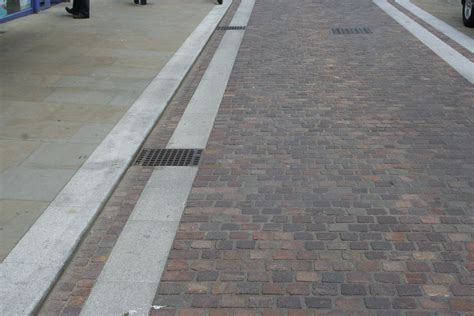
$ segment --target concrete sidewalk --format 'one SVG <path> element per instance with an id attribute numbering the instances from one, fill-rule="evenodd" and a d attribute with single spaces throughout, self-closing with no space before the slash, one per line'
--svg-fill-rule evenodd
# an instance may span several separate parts
<path id="1" fill-rule="evenodd" d="M 127 0 L 108 0 L 91 2 L 91 20 L 74 20 L 64 12 L 65 3 L 58 5 L 46 11 L 1 25 L 0 30 L 6 32 L 0 36 L 0 98 L 1 102 L 0 119 L 0 229 L 0 261 L 4 258 L 108 133 L 214 5 L 211 0 L 152 1 L 146 6 L 137 6 Z"/>

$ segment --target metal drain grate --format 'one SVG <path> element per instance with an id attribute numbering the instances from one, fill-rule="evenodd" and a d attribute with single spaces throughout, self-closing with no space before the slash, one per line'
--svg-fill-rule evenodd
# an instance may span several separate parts
<path id="1" fill-rule="evenodd" d="M 332 31 L 333 34 L 344 34 L 342 35 L 351 34 L 371 34 L 372 32 L 370 28 L 333 28 Z"/>
<path id="2" fill-rule="evenodd" d="M 246 28 L 246 26 L 219 26 L 218 25 L 217 30 L 245 30 Z"/>
<path id="3" fill-rule="evenodd" d="M 147 166 L 198 166 L 202 153 L 202 149 L 142 149 L 135 161 L 134 165 Z"/>

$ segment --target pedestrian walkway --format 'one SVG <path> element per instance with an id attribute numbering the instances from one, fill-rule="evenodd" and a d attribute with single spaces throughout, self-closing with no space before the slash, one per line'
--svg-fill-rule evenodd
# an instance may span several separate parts
<path id="1" fill-rule="evenodd" d="M 85 161 L 200 22 L 215 5 L 212 1 L 204 0 L 179 2 L 168 0 L 150 1 L 148 6 L 135 6 L 132 1 L 107 0 L 103 1 L 91 1 L 91 20 L 75 20 L 64 11 L 65 4 L 57 5 L 46 11 L 1 25 L 0 46 L 1 105 L 0 118 L 0 210 L 0 261 L 2 261 Z"/>

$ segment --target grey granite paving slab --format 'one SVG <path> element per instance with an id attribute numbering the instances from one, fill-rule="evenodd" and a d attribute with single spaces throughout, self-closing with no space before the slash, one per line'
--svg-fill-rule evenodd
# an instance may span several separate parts
<path id="1" fill-rule="evenodd" d="M 96 90 L 81 88 L 55 88 L 53 92 L 43 101 L 46 102 L 76 103 L 86 104 L 105 105 L 109 103 L 113 99 L 117 92 L 113 92 L 104 90 Z"/>
<path id="2" fill-rule="evenodd" d="M 0 315 L 27 315 L 33 311 L 37 303 L 43 296 L 43 284 L 50 284 L 54 281 L 58 269 L 62 268 L 59 266 L 44 266 L 36 264 L 14 263 L 2 263 L 0 266 L 0 295 L 1 299 L 0 310 Z M 12 293 L 19 293 L 23 293 L 20 295 L 12 295 Z M 14 312 L 12 312 L 12 305 L 14 308 Z"/>
<path id="3" fill-rule="evenodd" d="M 3 171 L 0 175 L 1 179 L 0 184 L 0 199 L 32 200 L 39 201 L 52 201 L 75 172 L 75 170 L 43 169 L 20 167 L 15 167 Z"/>
<path id="4" fill-rule="evenodd" d="M 100 283 L 96 284 L 97 292 L 98 294 L 91 298 L 90 303 L 83 308 L 81 315 L 89 315 L 93 316 L 100 315 L 123 315 L 128 312 L 137 315 L 148 315 L 148 309 L 151 308 L 151 303 L 148 297 L 144 296 L 142 292 L 154 292 L 158 286 L 157 282 L 127 282 L 105 281 Z M 120 300 L 116 300 L 119 296 Z"/>
<path id="5" fill-rule="evenodd" d="M 25 233 L 47 207 L 49 203 L 45 202 L 14 200 L 0 200 L 0 210 L 1 214 L 0 221 L 0 263 L 4 259 Z"/>
<path id="6" fill-rule="evenodd" d="M 94 150 L 96 146 L 89 144 L 56 143 L 44 143 L 27 158 L 20 166 L 39 169 L 73 169 L 75 170 L 82 165 Z"/>
<path id="7" fill-rule="evenodd" d="M 193 182 L 197 169 L 194 167 L 163 167 L 158 169 L 153 173 L 141 195 L 133 212 L 130 217 L 130 220 L 141 221 L 151 220 L 153 221 L 172 222 L 179 221 L 189 192 L 189 189 Z"/>
<path id="8" fill-rule="evenodd" d="M 108 124 L 100 123 L 94 124 L 86 124 L 81 127 L 68 141 L 74 143 L 93 144 L 97 144 L 101 142 L 104 138 L 111 130 L 115 126 L 112 124 Z"/>
<path id="9" fill-rule="evenodd" d="M 130 90 L 133 91 L 138 90 L 142 90 L 144 86 L 148 85 L 149 80 L 141 80 L 134 78 L 120 78 L 120 80 L 116 79 L 110 77 L 98 78 L 94 76 L 64 76 L 54 84 L 55 87 L 68 88 L 94 89 L 101 90 L 110 90 L 116 93 L 119 92 L 116 90 L 126 91 Z"/>
<path id="10" fill-rule="evenodd" d="M 39 121 L 35 119 L 10 119 L 4 126 L 0 126 L 0 135 L 5 139 L 47 141 L 65 141 L 76 133 L 83 124 L 78 122 L 64 121 L 43 120 Z"/>
<path id="11" fill-rule="evenodd" d="M 106 265 L 102 271 L 98 282 L 109 281 L 143 282 L 156 281 L 162 273 L 167 256 L 173 242 L 176 230 L 179 222 L 161 221 L 136 221 L 132 220 L 128 221 L 122 232 Z"/>
<path id="12" fill-rule="evenodd" d="M 94 164 L 90 164 L 85 167 L 83 166 L 74 176 L 63 189 L 57 197 L 51 203 L 50 207 L 80 207 L 93 208 L 97 210 L 101 207 L 102 201 L 107 198 L 110 191 L 110 184 L 119 180 L 121 175 L 120 170 L 126 167 L 128 163 L 126 160 L 118 160 L 110 160 L 107 167 L 107 162 L 105 162 Z"/>
<path id="13" fill-rule="evenodd" d="M 19 241 L 17 245 L 4 260 L 4 263 L 31 263 L 40 264 L 45 266 L 52 265 L 61 265 L 69 256 L 73 250 L 67 247 L 71 239 L 81 237 L 86 230 L 86 226 L 80 221 L 85 218 L 90 218 L 91 222 L 95 210 L 90 208 L 66 207 L 49 207 L 47 212 L 42 214 L 24 237 Z"/>
<path id="14" fill-rule="evenodd" d="M 17 166 L 42 144 L 39 142 L 35 142 L 25 141 L 19 142 L 15 140 L 0 140 L 0 148 L 1 146 L 0 155 L 0 172 L 6 169 L 11 168 Z"/>

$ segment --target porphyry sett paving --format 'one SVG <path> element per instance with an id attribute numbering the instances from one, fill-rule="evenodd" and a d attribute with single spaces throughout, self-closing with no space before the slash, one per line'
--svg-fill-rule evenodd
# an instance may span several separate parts
<path id="1" fill-rule="evenodd" d="M 466 80 L 370 1 L 362 0 L 347 2 L 277 1 L 261 0 L 256 4 L 195 182 L 180 224 L 154 304 L 164 308 L 151 311 L 153 315 L 347 315 L 424 315 L 438 312 L 456 315 L 474 311 L 472 290 L 474 284 L 472 259 L 474 243 L 473 214 L 473 88 Z M 338 27 L 370 27 L 373 33 L 347 36 L 332 35 L 331 29 Z"/>

